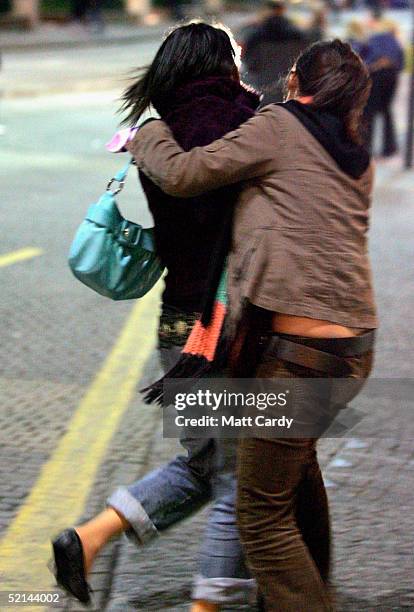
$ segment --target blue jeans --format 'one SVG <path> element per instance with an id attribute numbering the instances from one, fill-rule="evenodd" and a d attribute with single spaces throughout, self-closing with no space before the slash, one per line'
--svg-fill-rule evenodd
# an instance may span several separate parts
<path id="1" fill-rule="evenodd" d="M 160 532 L 190 516 L 210 501 L 214 500 L 209 516 L 198 560 L 198 569 L 193 585 L 192 598 L 218 603 L 245 603 L 255 596 L 255 583 L 246 567 L 237 529 L 235 512 L 236 490 L 235 468 L 236 460 L 236 440 L 207 440 L 182 439 L 181 443 L 186 452 L 127 487 L 120 487 L 108 498 L 107 503 L 125 517 L 132 527 L 126 534 L 137 544 L 142 545 L 154 538 Z M 164 370 L 168 370 L 178 358 L 179 347 L 172 349 L 161 349 L 161 358 Z"/>

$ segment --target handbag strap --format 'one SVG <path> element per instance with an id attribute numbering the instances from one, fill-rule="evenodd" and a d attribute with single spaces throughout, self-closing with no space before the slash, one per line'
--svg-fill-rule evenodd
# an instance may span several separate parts
<path id="1" fill-rule="evenodd" d="M 108 182 L 107 186 L 106 191 L 111 192 L 114 196 L 121 192 L 124 186 L 125 182 L 130 166 L 135 164 L 134 158 L 131 157 L 127 165 L 123 167 L 120 171 L 118 171 L 112 179 Z M 116 182 L 120 185 L 113 192 L 111 188 L 114 182 Z"/>

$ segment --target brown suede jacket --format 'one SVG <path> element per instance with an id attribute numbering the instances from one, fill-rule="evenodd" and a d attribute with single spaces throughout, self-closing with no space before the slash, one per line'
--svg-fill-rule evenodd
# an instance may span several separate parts
<path id="1" fill-rule="evenodd" d="M 139 168 L 165 192 L 177 197 L 190 197 L 227 185 L 242 182 L 243 188 L 236 207 L 232 249 L 229 260 L 229 290 L 230 311 L 236 311 L 244 298 L 265 310 L 319 319 L 354 328 L 375 328 L 377 324 L 367 243 L 373 171 L 370 163 L 358 178 L 347 172 L 297 117 L 281 105 L 269 105 L 236 130 L 208 145 L 185 152 L 177 145 L 168 127 L 161 121 L 154 121 L 143 127 L 129 146 Z"/>

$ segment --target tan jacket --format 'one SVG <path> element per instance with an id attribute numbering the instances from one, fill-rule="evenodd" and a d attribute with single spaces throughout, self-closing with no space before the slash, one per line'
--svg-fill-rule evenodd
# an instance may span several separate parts
<path id="1" fill-rule="evenodd" d="M 253 118 L 231 133 L 207 146 L 184 152 L 176 143 L 168 127 L 162 121 L 154 121 L 143 127 L 129 147 L 139 167 L 167 193 L 179 197 L 194 196 L 206 191 L 242 181 L 244 186 L 236 208 L 232 250 L 229 262 L 229 287 L 230 309 L 235 308 L 246 297 L 254 304 L 271 311 L 331 321 L 340 325 L 357 328 L 373 328 L 377 326 L 367 245 L 367 235 L 373 176 L 372 166 L 357 180 L 342 171 L 322 146 L 303 126 L 298 119 L 281 106 L 271 105 L 264 108 Z"/>

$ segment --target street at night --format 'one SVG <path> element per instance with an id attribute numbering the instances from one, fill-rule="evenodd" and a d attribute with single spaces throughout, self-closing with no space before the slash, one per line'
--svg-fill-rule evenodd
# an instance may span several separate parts
<path id="1" fill-rule="evenodd" d="M 31 49 L 9 49 L 2 53 L 2 96 L 0 100 L 2 200 L 1 213 L 2 241 L 0 251 L 1 303 L 0 430 L 0 591 L 58 591 L 47 564 L 51 556 L 50 539 L 66 526 L 78 524 L 104 508 L 106 498 L 118 484 L 126 484 L 170 459 L 178 449 L 177 441 L 162 438 L 161 409 L 144 404 L 137 390 L 161 375 L 155 345 L 162 281 L 140 301 L 115 302 L 100 296 L 77 281 L 68 268 L 67 257 L 72 238 L 89 205 L 105 190 L 108 180 L 128 161 L 128 154 L 109 154 L 104 146 L 119 126 L 119 98 L 130 70 L 150 62 L 161 41 L 158 25 L 153 36 L 115 44 Z M 373 379 L 401 379 L 401 393 L 393 394 L 399 385 L 390 383 L 390 394 L 368 404 L 372 413 L 345 437 L 321 440 L 319 453 L 331 506 L 335 538 L 334 573 L 338 611 L 350 612 L 414 610 L 413 512 L 414 504 L 414 424 L 395 404 L 404 400 L 412 407 L 414 302 L 413 285 L 414 171 L 403 169 L 408 107 L 409 73 L 403 73 L 394 107 L 400 154 L 378 161 L 373 203 L 370 244 L 380 322 Z M 94 593 L 92 610 L 161 610 L 180 611 L 188 609 L 191 583 L 208 507 L 155 540 L 151 545 L 137 549 L 125 537 L 112 541 L 95 563 L 90 580 Z M 118 202 L 124 216 L 148 228 L 153 222 L 133 167 Z M 62 608 L 69 610 L 84 609 L 59 591 Z M 404 10 L 398 17 L 408 37 L 410 13 Z M 230 605 L 222 609 L 255 610 L 251 607 Z M 229 23 L 239 25 L 246 17 L 232 17 Z"/>

